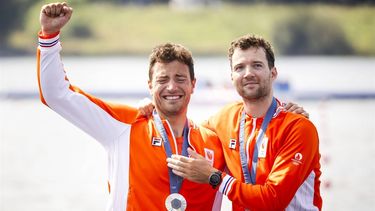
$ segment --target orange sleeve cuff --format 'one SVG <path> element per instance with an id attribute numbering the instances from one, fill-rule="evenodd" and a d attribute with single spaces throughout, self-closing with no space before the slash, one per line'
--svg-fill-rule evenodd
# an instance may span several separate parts
<path id="1" fill-rule="evenodd" d="M 227 174 L 228 173 L 222 172 L 221 178 L 223 179 Z"/>
<path id="2" fill-rule="evenodd" d="M 41 29 L 38 34 L 39 38 L 44 39 L 50 39 L 56 37 L 58 34 L 59 36 L 60 31 L 56 32 L 55 33 L 46 35 L 42 33 Z"/>

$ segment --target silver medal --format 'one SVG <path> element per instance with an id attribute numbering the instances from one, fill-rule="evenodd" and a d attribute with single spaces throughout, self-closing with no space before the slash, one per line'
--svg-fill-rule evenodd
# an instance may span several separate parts
<path id="1" fill-rule="evenodd" d="M 172 193 L 166 198 L 165 205 L 168 211 L 183 211 L 186 209 L 187 205 L 187 203 L 184 197 L 180 194 L 176 193 Z"/>

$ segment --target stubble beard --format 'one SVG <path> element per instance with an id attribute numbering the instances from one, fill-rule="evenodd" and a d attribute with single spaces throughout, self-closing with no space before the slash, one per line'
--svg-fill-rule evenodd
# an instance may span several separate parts
<path id="1" fill-rule="evenodd" d="M 240 87 L 240 88 L 241 89 L 237 90 L 242 98 L 245 100 L 254 102 L 255 101 L 260 101 L 268 97 L 271 92 L 271 88 L 265 85 L 263 85 L 253 90 L 250 90 L 244 87 Z M 271 81 L 266 81 L 265 84 L 269 84 L 270 82 Z"/>
<path id="2" fill-rule="evenodd" d="M 177 103 L 164 102 L 160 103 L 159 107 L 158 105 L 158 109 L 162 114 L 163 116 L 168 117 L 173 117 L 178 116 L 184 113 L 185 109 L 186 110 L 188 109 L 183 105 L 187 102 L 183 101 L 185 102 L 175 102 Z"/>

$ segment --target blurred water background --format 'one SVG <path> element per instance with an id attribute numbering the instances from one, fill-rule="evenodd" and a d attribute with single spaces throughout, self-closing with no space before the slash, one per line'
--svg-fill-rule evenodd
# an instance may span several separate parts
<path id="1" fill-rule="evenodd" d="M 42 211 L 60 210 L 79 211 L 104 211 L 108 195 L 106 183 L 106 153 L 94 140 L 50 110 L 39 101 L 37 92 L 36 63 L 34 57 L 8 57 L 0 59 L 0 74 L 1 78 L 0 99 L 0 210 L 11 211 L 35 210 Z M 278 86 L 276 95 L 287 101 L 292 100 L 303 106 L 310 114 L 310 119 L 318 128 L 321 144 L 322 184 L 321 189 L 324 202 L 324 210 L 375 210 L 375 182 L 373 178 L 375 171 L 374 159 L 375 145 L 375 58 L 367 57 L 281 57 L 275 62 L 279 72 Z M 65 56 L 63 60 L 71 83 L 76 85 L 89 92 L 108 100 L 136 106 L 139 100 L 148 95 L 146 88 L 148 57 L 127 57 L 123 56 L 107 57 L 73 57 Z M 226 57 L 195 57 L 196 71 L 198 82 L 189 110 L 189 116 L 197 122 L 204 120 L 225 104 L 238 98 L 230 82 L 229 66 Z M 229 210 L 229 204 L 224 201 L 223 210 Z"/>

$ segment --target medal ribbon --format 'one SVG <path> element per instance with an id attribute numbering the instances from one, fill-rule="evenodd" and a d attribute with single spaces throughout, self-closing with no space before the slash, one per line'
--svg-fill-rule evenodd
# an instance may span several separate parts
<path id="1" fill-rule="evenodd" d="M 156 110 L 153 110 L 153 115 L 156 127 L 162 137 L 165 151 L 167 157 L 170 158 L 172 154 L 172 152 L 168 136 L 165 129 L 161 119 L 159 115 L 157 114 Z M 179 176 L 174 174 L 171 169 L 172 168 L 168 168 L 169 177 L 170 181 L 170 192 L 173 193 L 178 193 L 180 189 L 182 182 L 183 178 Z M 188 132 L 189 130 L 188 125 L 188 121 L 186 121 L 183 131 L 183 143 L 182 150 L 181 154 L 184 156 L 188 156 L 187 147 L 188 149 Z"/>
<path id="2" fill-rule="evenodd" d="M 262 140 L 269 123 L 271 121 L 272 117 L 276 111 L 277 107 L 277 103 L 275 98 L 273 97 L 272 103 L 268 110 L 261 126 L 261 127 L 260 131 L 256 139 L 256 143 L 254 147 L 251 172 L 249 174 L 249 171 L 247 163 L 248 163 L 246 155 L 245 144 L 245 124 L 246 114 L 244 109 L 242 113 L 240 124 L 239 138 L 240 148 L 240 155 L 241 165 L 243 172 L 244 178 L 246 183 L 250 183 L 255 184 L 256 174 L 256 170 L 258 158 L 258 148 L 259 150 L 261 144 L 261 140 Z"/>

